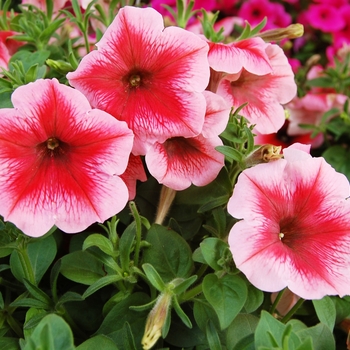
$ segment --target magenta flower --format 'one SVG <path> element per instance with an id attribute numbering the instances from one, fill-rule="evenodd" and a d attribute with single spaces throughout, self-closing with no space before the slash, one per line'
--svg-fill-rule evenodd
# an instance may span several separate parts
<path id="1" fill-rule="evenodd" d="M 133 151 L 135 155 L 146 153 L 148 147 L 155 142 L 162 142 L 171 137 L 194 137 L 200 133 L 203 126 L 205 111 L 205 100 L 202 93 L 205 89 L 209 80 L 209 67 L 207 59 L 208 46 L 206 42 L 192 33 L 177 27 L 164 28 L 162 16 L 152 8 L 136 8 L 127 6 L 121 9 L 113 22 L 108 28 L 101 40 L 97 45 L 98 50 L 93 51 L 83 58 L 76 71 L 67 75 L 71 85 L 83 92 L 93 106 L 101 109 L 111 114 L 118 119 L 126 121 L 135 134 L 135 141 Z"/>
<path id="2" fill-rule="evenodd" d="M 243 1 L 242 5 L 238 11 L 238 16 L 248 21 L 250 25 L 254 26 L 260 23 L 266 16 L 267 22 L 264 30 L 281 27 L 285 27 L 291 24 L 292 20 L 291 16 L 286 12 L 283 5 L 278 3 L 272 2 L 268 0 L 251 0 L 247 1 Z"/>
<path id="3" fill-rule="evenodd" d="M 322 158 L 313 158 L 307 153 L 291 147 L 284 150 L 284 159 L 246 169 L 239 177 L 232 196 L 228 204 L 228 210 L 232 216 L 242 220 L 234 225 L 229 236 L 229 243 L 235 263 L 253 285 L 264 291 L 275 292 L 287 287 L 294 293 L 305 299 L 319 299 L 326 295 L 338 295 L 343 296 L 350 293 L 350 201 L 346 199 L 349 195 L 349 182 L 343 174 L 338 173 Z"/>
<path id="4" fill-rule="evenodd" d="M 297 88 L 294 79 L 294 75 L 286 57 L 282 49 L 276 45 L 267 44 L 266 51 L 272 69 L 271 73 L 262 75 L 252 74 L 243 68 L 238 74 L 232 74 L 224 78 L 221 82 L 218 88 L 217 93 L 225 98 L 230 104 L 236 108 L 248 102 L 248 105 L 242 109 L 242 113 L 252 124 L 256 124 L 255 129 L 263 134 L 268 134 L 277 132 L 282 126 L 285 120 L 284 110 L 282 106 L 291 100 L 296 94 Z"/>
<path id="5" fill-rule="evenodd" d="M 16 89 L 12 95 L 13 109 L 8 108 L 0 109 L 0 184 L 1 188 L 0 199 L 0 214 L 7 220 L 12 222 L 27 235 L 36 237 L 44 234 L 54 225 L 67 233 L 80 232 L 96 221 L 102 222 L 122 210 L 128 199 L 127 187 L 118 175 L 123 173 L 127 165 L 133 141 L 133 136 L 126 123 L 118 121 L 103 111 L 92 109 L 84 96 L 78 91 L 59 83 L 55 80 L 39 80 Z"/>
<path id="6" fill-rule="evenodd" d="M 307 18 L 311 26 L 317 29 L 319 29 L 325 32 L 333 32 L 341 30 L 346 24 L 342 16 L 338 14 L 338 9 L 330 4 L 311 4 L 307 10 Z"/>

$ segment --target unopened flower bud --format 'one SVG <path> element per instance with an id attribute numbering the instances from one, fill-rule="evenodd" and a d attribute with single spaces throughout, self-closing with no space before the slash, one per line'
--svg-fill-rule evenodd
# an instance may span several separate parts
<path id="1" fill-rule="evenodd" d="M 144 335 L 141 342 L 144 350 L 148 350 L 152 348 L 155 344 L 162 334 L 162 329 L 166 321 L 170 308 L 172 297 L 172 293 L 165 292 L 159 295 L 155 305 L 147 317 Z"/>
<path id="2" fill-rule="evenodd" d="M 277 160 L 283 157 L 281 153 L 282 147 L 269 144 L 267 144 L 260 147 L 250 154 L 245 160 L 246 167 L 250 167 L 261 163 L 266 163 L 272 161 Z"/>
<path id="3" fill-rule="evenodd" d="M 293 39 L 301 37 L 304 33 L 304 28 L 302 24 L 296 23 L 297 24 L 292 24 L 285 28 L 280 28 L 268 30 L 265 31 L 256 35 L 257 36 L 261 37 L 265 42 L 276 42 L 280 41 L 284 39 Z"/>

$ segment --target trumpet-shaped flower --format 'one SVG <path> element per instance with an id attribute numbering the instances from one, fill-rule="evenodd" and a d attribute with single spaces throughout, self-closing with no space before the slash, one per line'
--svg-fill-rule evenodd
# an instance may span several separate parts
<path id="1" fill-rule="evenodd" d="M 229 243 L 236 265 L 246 276 L 251 283 L 263 291 L 274 292 L 287 287 L 296 294 L 306 299 L 319 299 L 326 295 L 338 295 L 343 296 L 350 293 L 350 215 L 349 182 L 343 174 L 338 173 L 322 158 L 313 158 L 307 153 L 295 148 L 290 147 L 284 150 L 284 159 L 246 169 L 239 177 L 232 196 L 228 204 L 230 214 L 241 220 L 234 225 L 229 236 Z"/>
<path id="2" fill-rule="evenodd" d="M 7 220 L 12 222 L 28 236 L 42 236 L 54 225 L 66 232 L 71 233 L 81 231 L 96 221 L 102 222 L 122 210 L 128 199 L 127 187 L 118 175 L 125 171 L 133 143 L 133 135 L 125 123 L 117 120 L 105 112 L 92 108 L 85 97 L 78 91 L 59 83 L 57 80 L 40 80 L 18 88 L 12 95 L 13 109 L 9 108 L 0 109 L 0 184 L 1 188 L 0 199 L 0 214 Z"/>
<path id="3" fill-rule="evenodd" d="M 217 93 L 222 96 L 236 108 L 248 102 L 248 105 L 242 109 L 242 113 L 252 124 L 256 124 L 255 129 L 263 134 L 267 134 L 276 132 L 283 126 L 285 119 L 285 114 L 282 105 L 290 101 L 296 94 L 297 88 L 294 79 L 294 75 L 286 57 L 282 49 L 276 45 L 267 44 L 266 51 L 272 67 L 272 72 L 267 74 L 261 75 L 252 74 L 245 69 L 236 74 L 232 74 L 223 79 L 218 88 Z"/>
<path id="4" fill-rule="evenodd" d="M 148 146 L 156 142 L 162 142 L 171 137 L 194 137 L 200 133 L 203 126 L 206 106 L 203 94 L 209 80 L 209 67 L 207 59 L 208 46 L 206 42 L 192 33 L 177 27 L 164 28 L 162 16 L 152 8 L 136 8 L 127 6 L 122 8 L 97 45 L 98 50 L 93 51 L 83 58 L 76 71 L 67 75 L 71 85 L 83 92 L 93 106 L 101 109 L 126 122 L 135 135 L 135 141 L 133 151 L 135 155 L 146 153 Z"/>
<path id="5" fill-rule="evenodd" d="M 222 145 L 222 141 L 218 136 L 226 127 L 229 116 L 230 109 L 223 98 L 209 91 L 203 92 L 207 102 L 206 114 L 202 134 L 193 138 L 185 138 L 181 137 L 171 138 L 162 143 L 154 143 L 146 154 L 146 163 L 150 172 L 159 182 L 172 189 L 177 190 L 183 190 L 187 188 L 192 184 L 199 186 L 203 186 L 208 184 L 215 179 L 224 164 L 224 156 L 214 148 Z"/>

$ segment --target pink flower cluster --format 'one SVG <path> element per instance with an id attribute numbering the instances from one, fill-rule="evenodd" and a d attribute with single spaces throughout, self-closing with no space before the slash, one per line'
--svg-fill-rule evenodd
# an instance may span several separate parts
<path id="1" fill-rule="evenodd" d="M 0 213 L 30 236 L 41 236 L 54 224 L 65 232 L 78 232 L 96 221 L 102 222 L 122 209 L 128 200 L 135 196 L 136 180 L 147 180 L 141 155 L 150 174 L 162 184 L 175 190 L 183 190 L 192 185 L 203 186 L 213 181 L 224 165 L 224 156 L 214 148 L 223 144 L 218 135 L 225 129 L 231 108 L 249 102 L 249 106 L 244 109 L 248 119 L 263 131 L 277 131 L 282 124 L 284 113 L 281 105 L 294 97 L 296 90 L 292 71 L 281 49 L 256 38 L 230 44 L 214 44 L 186 30 L 176 27 L 164 28 L 162 16 L 152 8 L 127 7 L 122 8 L 97 45 L 97 49 L 84 56 L 76 71 L 67 75 L 68 81 L 75 89 L 60 84 L 55 80 L 40 80 L 17 89 L 12 98 L 14 109 L 0 109 L 1 121 L 0 137 L 2 145 L 0 154 L 2 170 L 1 184 L 4 191 L 0 197 Z"/>

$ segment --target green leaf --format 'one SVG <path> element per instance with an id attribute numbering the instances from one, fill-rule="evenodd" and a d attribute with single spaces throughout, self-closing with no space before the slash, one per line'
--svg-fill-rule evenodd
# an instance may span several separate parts
<path id="1" fill-rule="evenodd" d="M 220 327 L 219 321 L 217 315 L 214 310 L 212 306 L 206 301 L 203 295 L 194 300 L 193 313 L 195 320 L 195 326 L 197 326 L 204 332 L 206 331 L 207 321 L 209 319 L 213 322 L 216 328 L 219 329 Z"/>
<path id="2" fill-rule="evenodd" d="M 188 328 L 192 328 L 192 324 L 189 318 L 186 314 L 182 309 L 180 306 L 176 297 L 173 297 L 173 308 L 178 316 L 181 320 Z"/>
<path id="3" fill-rule="evenodd" d="M 260 320 L 256 328 L 255 335 L 255 345 L 257 349 L 260 347 L 271 347 L 277 345 L 282 346 L 282 339 L 284 331 L 286 326 L 280 322 L 267 312 L 263 310 L 261 314 Z"/>
<path id="4" fill-rule="evenodd" d="M 312 350 L 317 349 L 313 346 L 313 342 L 311 337 L 308 338 L 307 338 L 296 348 L 294 349 L 297 350 Z"/>
<path id="5" fill-rule="evenodd" d="M 100 289 L 108 285 L 116 282 L 122 279 L 122 277 L 118 275 L 108 275 L 101 278 L 94 283 L 90 286 L 87 289 L 84 293 L 82 298 L 86 298 L 94 293 Z"/>
<path id="6" fill-rule="evenodd" d="M 162 292 L 164 291 L 166 287 L 164 282 L 158 273 L 151 264 L 148 264 L 146 263 L 142 265 L 142 267 L 149 281 L 158 291 Z"/>
<path id="7" fill-rule="evenodd" d="M 76 251 L 62 257 L 61 262 L 62 260 L 60 271 L 62 275 L 71 280 L 75 282 L 81 283 L 87 285 L 91 285 L 97 281 L 106 274 L 103 269 L 103 264 L 87 251 Z"/>
<path id="8" fill-rule="evenodd" d="M 122 335 L 123 343 L 123 349 L 133 350 L 137 350 L 137 348 L 135 345 L 135 343 L 134 336 L 133 336 L 131 328 L 128 322 L 125 322 L 123 328 L 123 337 Z"/>
<path id="9" fill-rule="evenodd" d="M 335 170 L 344 174 L 348 179 L 350 182 L 350 154 L 349 150 L 345 148 L 340 145 L 336 145 L 328 148 L 322 155 L 329 164 L 333 166 Z"/>
<path id="10" fill-rule="evenodd" d="M 45 64 L 46 59 L 48 59 L 50 55 L 50 51 L 46 50 L 40 50 L 33 52 L 28 51 L 24 50 L 19 50 L 11 57 L 10 62 L 16 62 L 17 60 L 23 63 L 23 64 L 25 71 L 27 71 L 33 66 L 37 64 L 39 66 L 44 66 Z"/>
<path id="11" fill-rule="evenodd" d="M 255 344 L 256 348 L 264 348 L 271 349 L 274 347 L 286 349 L 294 349 L 299 346 L 303 340 L 298 335 L 299 333 L 293 331 L 293 325 L 291 324 L 286 325 L 275 319 L 272 315 L 265 311 L 262 311 L 260 320 L 256 329 L 255 334 Z"/>
<path id="12" fill-rule="evenodd" d="M 27 246 L 26 251 L 22 253 L 27 254 L 29 259 L 32 271 L 33 272 L 36 284 L 38 285 L 41 279 L 53 261 L 56 255 L 57 251 L 57 247 L 56 242 L 53 236 L 51 235 L 44 238 L 30 242 Z M 12 253 L 10 259 L 11 270 L 14 276 L 22 283 L 24 278 L 29 279 L 26 271 L 22 264 L 23 260 L 19 256 L 20 252 L 14 251 Z"/>
<path id="13" fill-rule="evenodd" d="M 209 347 L 212 350 L 222 350 L 222 348 L 219 336 L 217 331 L 212 321 L 209 319 L 207 322 L 206 331 L 206 335 Z"/>
<path id="14" fill-rule="evenodd" d="M 204 213 L 210 211 L 223 205 L 227 204 L 228 201 L 230 196 L 228 195 L 230 194 L 227 194 L 216 198 L 209 201 L 198 209 L 198 213 Z"/>
<path id="15" fill-rule="evenodd" d="M 28 342 L 23 349 L 24 350 L 50 349 L 51 350 L 75 350 L 72 332 L 68 324 L 60 317 L 54 314 L 51 314 L 44 317 L 36 327 L 30 338 Z"/>
<path id="16" fill-rule="evenodd" d="M 13 350 L 20 350 L 19 341 L 19 339 L 17 338 L 4 337 L 0 337 L 0 349 Z"/>
<path id="17" fill-rule="evenodd" d="M 249 283 L 248 282 L 247 288 L 248 290 L 247 299 L 244 305 L 243 310 L 244 312 L 248 314 L 253 312 L 259 308 L 263 302 L 264 300 L 264 293 L 260 290 Z"/>
<path id="18" fill-rule="evenodd" d="M 124 271 L 129 271 L 130 263 L 130 256 L 136 233 L 136 224 L 134 220 L 127 228 L 126 228 L 120 238 L 119 243 L 120 263 Z"/>
<path id="19" fill-rule="evenodd" d="M 94 349 L 113 350 L 118 350 L 118 348 L 114 342 L 109 338 L 103 335 L 97 335 L 87 340 L 81 344 L 75 349 L 78 350 L 89 350 Z"/>
<path id="20" fill-rule="evenodd" d="M 45 309 L 45 310 L 49 308 L 49 305 L 45 302 L 32 298 L 22 298 L 24 299 L 19 299 L 14 301 L 9 305 L 12 307 L 25 307 L 32 308 Z"/>
<path id="21" fill-rule="evenodd" d="M 317 325 L 312 327 L 310 327 L 305 329 L 297 332 L 296 333 L 302 341 L 310 337 L 312 338 L 314 349 L 321 350 L 336 350 L 335 341 L 333 335 L 329 327 L 321 323 Z"/>
<path id="22" fill-rule="evenodd" d="M 90 247 L 95 246 L 97 247 L 105 253 L 110 256 L 115 256 L 113 245 L 111 241 L 107 238 L 104 236 L 100 234 L 90 234 L 85 240 L 83 244 L 82 250 L 86 250 Z"/>
<path id="23" fill-rule="evenodd" d="M 319 300 L 314 300 L 312 301 L 317 315 L 321 323 L 325 324 L 332 331 L 334 327 L 336 318 L 336 310 L 335 305 L 333 301 L 330 297 L 326 296 Z"/>
<path id="24" fill-rule="evenodd" d="M 232 147 L 228 146 L 217 146 L 215 149 L 230 159 L 232 159 L 238 162 L 241 162 L 243 158 L 243 156 L 239 151 Z"/>
<path id="25" fill-rule="evenodd" d="M 0 108 L 13 108 L 13 106 L 11 100 L 12 90 L 11 88 L 11 92 L 7 91 L 4 91 L 0 93 Z M 5 256 L 9 255 L 10 254 L 6 254 Z M 2 257 L 1 255 L 0 257 Z"/>
<path id="26" fill-rule="evenodd" d="M 25 279 L 23 279 L 23 282 L 29 293 L 36 299 L 48 305 L 46 306 L 48 307 L 53 306 L 53 304 L 50 297 L 39 288 L 32 284 L 28 281 Z"/>
<path id="27" fill-rule="evenodd" d="M 217 261 L 222 257 L 225 250 L 227 249 L 228 245 L 227 243 L 217 238 L 211 237 L 205 239 L 200 243 L 200 247 L 203 257 L 208 265 L 212 268 L 217 271 L 222 270 L 222 266 L 218 265 Z"/>
<path id="28" fill-rule="evenodd" d="M 113 307 L 104 319 L 99 329 L 97 330 L 96 334 L 101 334 L 107 336 L 115 342 L 120 349 L 124 349 L 123 335 L 125 334 L 124 325 L 127 321 L 134 337 L 135 344 L 141 344 L 141 339 L 143 334 L 148 311 L 138 311 L 130 310 L 130 306 L 136 306 L 146 304 L 150 302 L 150 298 L 147 294 L 138 292 L 132 294 L 118 303 L 118 304 Z"/>
<path id="29" fill-rule="evenodd" d="M 184 280 L 180 283 L 172 290 L 175 295 L 178 295 L 186 291 L 197 279 L 197 275 L 196 275 L 189 277 L 190 278 Z"/>
<path id="30" fill-rule="evenodd" d="M 214 309 L 219 319 L 221 330 L 226 329 L 236 317 L 242 308 L 247 298 L 247 288 L 245 282 L 237 275 L 226 275 L 219 279 L 215 274 L 209 274 L 204 277 L 203 284 L 203 293 L 208 301 Z"/>
<path id="31" fill-rule="evenodd" d="M 226 344 L 228 349 L 235 349 L 235 347 L 240 341 L 249 336 L 254 334 L 256 328 L 259 322 L 259 318 L 251 314 L 239 314 L 230 325 L 227 329 L 226 334 Z"/>
<path id="32" fill-rule="evenodd" d="M 193 269 L 192 252 L 187 242 L 177 233 L 161 225 L 153 224 L 147 234 L 146 241 L 152 245 L 144 250 L 143 259 L 143 263 L 150 263 L 163 280 L 166 283 L 178 277 L 186 278 L 190 276 L 190 274 Z"/>
<path id="33" fill-rule="evenodd" d="M 85 298 L 78 293 L 70 291 L 68 291 L 61 296 L 56 305 L 56 308 L 59 309 L 61 305 L 65 304 L 64 303 L 76 301 L 83 301 L 84 299 Z"/>

